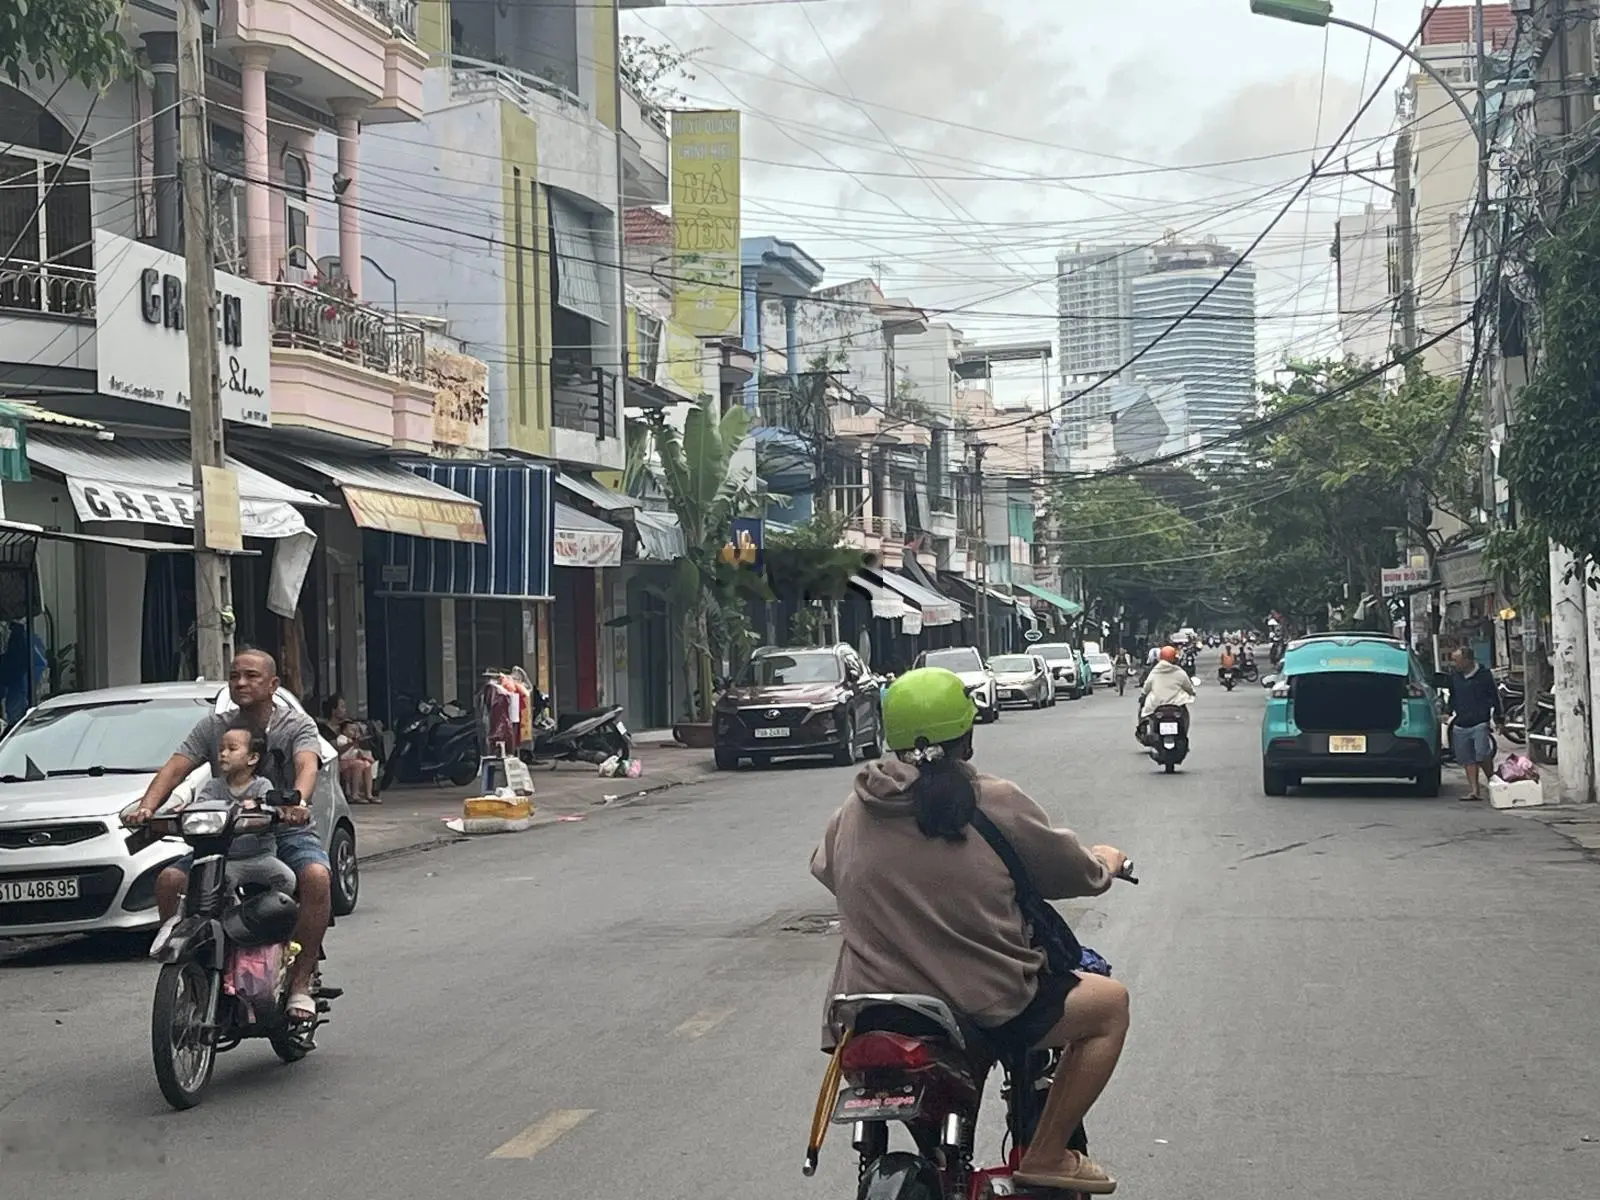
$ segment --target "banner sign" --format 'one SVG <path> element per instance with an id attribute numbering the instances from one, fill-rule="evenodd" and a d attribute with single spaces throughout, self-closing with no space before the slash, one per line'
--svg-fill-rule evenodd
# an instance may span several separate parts
<path id="1" fill-rule="evenodd" d="M 673 111 L 671 130 L 671 213 L 673 228 L 673 319 L 690 334 L 703 338 L 738 337 L 741 329 L 740 224 L 741 186 L 740 113 L 725 111 Z"/>
<path id="2" fill-rule="evenodd" d="M 554 534 L 554 565 L 565 567 L 599 568 L 620 566 L 622 559 L 622 534 L 620 530 L 563 529 L 557 528 Z"/>
<path id="3" fill-rule="evenodd" d="M 1390 597 L 1403 594 L 1427 587 L 1433 582 L 1432 573 L 1427 566 L 1421 567 L 1404 567 L 1381 570 L 1381 587 L 1383 596 Z"/>
<path id="4" fill-rule="evenodd" d="M 86 523 L 106 521 L 144 523 L 194 529 L 196 507 L 192 490 L 118 484 L 68 476 L 67 481 L 69 492 L 79 519 Z M 307 527 L 301 515 L 290 503 L 241 497 L 239 501 L 241 531 L 244 537 L 278 539 L 305 532 Z"/>

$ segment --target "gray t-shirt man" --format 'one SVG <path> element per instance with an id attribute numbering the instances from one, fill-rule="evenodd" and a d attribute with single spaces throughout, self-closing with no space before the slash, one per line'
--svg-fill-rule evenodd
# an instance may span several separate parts
<path id="1" fill-rule="evenodd" d="M 257 769 L 259 775 L 264 776 L 274 790 L 286 793 L 295 787 L 295 755 L 307 752 L 320 755 L 320 737 L 315 723 L 309 716 L 284 706 L 275 706 L 266 731 L 267 751 Z M 196 763 L 209 763 L 214 778 L 222 776 L 218 760 L 222 734 L 237 717 L 236 712 L 225 715 L 213 714 L 201 720 L 174 753 Z M 305 795 L 301 800 L 309 805 L 312 798 Z"/>

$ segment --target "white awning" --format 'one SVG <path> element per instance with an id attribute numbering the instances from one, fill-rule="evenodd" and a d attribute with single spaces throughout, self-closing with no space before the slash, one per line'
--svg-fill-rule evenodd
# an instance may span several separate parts
<path id="1" fill-rule="evenodd" d="M 622 513 L 638 509 L 642 506 L 636 498 L 615 491 L 589 479 L 560 472 L 556 478 L 557 485 L 577 497 L 605 511 Z"/>
<path id="2" fill-rule="evenodd" d="M 897 621 L 911 615 L 916 617 L 920 629 L 921 610 L 909 604 L 903 596 L 893 590 L 883 587 L 857 573 L 850 579 L 849 584 L 869 597 L 873 617 Z"/>
<path id="3" fill-rule="evenodd" d="M 0 546 L 13 544 L 20 540 L 46 540 L 111 547 L 143 553 L 188 553 L 194 550 L 193 543 L 75 533 L 50 529 L 29 523 L 0 519 Z M 242 556 L 255 556 L 259 552 L 252 550 L 244 550 Z"/>
<path id="4" fill-rule="evenodd" d="M 296 460 L 340 488 L 356 526 L 415 537 L 483 544 L 487 541 L 482 512 L 476 501 L 389 461 L 332 459 L 296 453 Z"/>
<path id="5" fill-rule="evenodd" d="M 635 526 L 640 542 L 639 560 L 654 562 L 671 562 L 687 554 L 686 540 L 675 513 L 641 509 L 634 514 Z"/>
<path id="6" fill-rule="evenodd" d="M 622 530 L 558 502 L 555 506 L 554 566 L 562 567 L 599 568 L 620 566 L 623 536 Z"/>
<path id="7" fill-rule="evenodd" d="M 121 438 L 111 442 L 41 433 L 28 437 L 28 457 L 34 464 L 64 476 L 78 517 L 81 522 L 132 522 L 192 529 L 197 506 L 192 487 L 192 469 L 187 442 Z M 309 531 L 298 509 L 334 507 L 318 495 L 291 487 L 229 456 L 224 463 L 237 477 L 240 500 L 241 531 L 246 537 L 280 539 Z"/>
<path id="8" fill-rule="evenodd" d="M 930 627 L 937 627 L 956 623 L 961 617 L 961 608 L 956 602 L 923 586 L 910 578 L 890 572 L 883 572 L 878 581 L 899 593 L 921 611 L 923 624 Z"/>

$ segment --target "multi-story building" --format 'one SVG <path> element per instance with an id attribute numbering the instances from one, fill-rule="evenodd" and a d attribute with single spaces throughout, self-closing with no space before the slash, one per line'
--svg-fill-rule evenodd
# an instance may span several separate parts
<path id="1" fill-rule="evenodd" d="M 1249 263 L 1240 263 L 1238 253 L 1211 242 L 1191 243 L 1164 242 L 1156 248 L 1151 269 L 1131 282 L 1135 350 L 1150 347 L 1137 364 L 1138 374 L 1151 380 L 1184 382 L 1190 433 L 1198 436 L 1201 445 L 1234 432 L 1256 408 L 1255 272 Z M 1210 459 L 1229 458 L 1237 452 L 1230 445 L 1203 452 Z"/>
<path id="2" fill-rule="evenodd" d="M 1134 353 L 1133 333 L 1132 282 L 1151 268 L 1152 250 L 1146 245 L 1115 244 L 1077 248 L 1058 253 L 1059 368 L 1064 390 L 1071 381 L 1117 373 Z"/>
<path id="3" fill-rule="evenodd" d="M 1158 381 L 1135 378 L 1113 381 L 1081 399 L 1070 395 L 1058 421 L 1059 464 L 1074 474 L 1104 470 L 1120 462 L 1137 462 L 1194 449 L 1200 437 L 1191 438 L 1187 387 L 1182 380 Z M 1097 415 L 1087 422 L 1073 420 L 1070 437 L 1065 432 L 1075 405 L 1097 400 Z"/>
<path id="4" fill-rule="evenodd" d="M 1369 203 L 1361 214 L 1343 216 L 1336 221 L 1333 251 L 1337 282 L 1339 332 L 1342 353 L 1346 358 L 1369 363 L 1386 362 L 1396 341 L 1396 303 L 1400 291 L 1396 215 L 1392 208 L 1379 209 Z"/>
<path id="5" fill-rule="evenodd" d="M 362 261 L 363 148 L 385 128 L 420 120 L 428 55 L 413 0 L 258 0 L 208 8 L 205 65 L 225 440 L 241 498 L 241 530 L 252 555 L 233 560 L 234 637 L 273 650 L 290 685 L 308 698 L 342 692 L 359 711 L 387 684 L 388 641 L 373 641 L 374 596 L 396 537 L 475 554 L 504 533 L 472 498 L 397 466 L 393 458 L 447 457 L 486 445 L 484 364 L 439 322 L 407 320 L 393 291 L 371 304 L 342 264 Z M 34 477 L 6 485 L 7 515 L 38 527 L 24 559 L 8 560 L 38 600 L 31 610 L 52 661 L 51 687 L 85 687 L 194 676 L 194 600 L 185 557 L 195 510 L 187 443 L 188 339 L 180 301 L 185 269 L 177 180 L 176 17 L 169 3 L 129 5 L 123 24 L 145 71 L 100 93 L 30 79 L 0 90 L 1 121 L 16 141 L 5 152 L 6 233 L 17 242 L 0 279 L 0 389 L 41 405 L 28 449 Z"/>

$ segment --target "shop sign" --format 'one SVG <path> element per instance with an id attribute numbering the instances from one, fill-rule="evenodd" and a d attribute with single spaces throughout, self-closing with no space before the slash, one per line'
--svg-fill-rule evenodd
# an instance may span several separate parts
<path id="1" fill-rule="evenodd" d="M 554 535 L 554 565 L 565 567 L 598 568 L 619 566 L 621 562 L 622 534 L 620 530 L 565 530 L 557 528 Z"/>
<path id="2" fill-rule="evenodd" d="M 185 326 L 185 258 L 102 230 L 95 230 L 97 388 L 102 394 L 184 411 L 189 409 L 189 332 Z M 271 424 L 270 371 L 271 330 L 269 289 L 260 284 L 217 270 L 217 349 L 221 412 L 225 420 L 264 427 Z"/>
<path id="3" fill-rule="evenodd" d="M 1381 590 L 1384 597 L 1399 596 L 1423 588 L 1432 583 L 1432 571 L 1426 566 L 1419 567 L 1408 566 L 1381 570 Z"/>
<path id="4" fill-rule="evenodd" d="M 470 356 L 430 347 L 426 355 L 425 378 L 434 395 L 433 443 L 441 447 L 455 447 L 484 452 L 488 451 L 488 367 L 483 361 Z"/>
<path id="5" fill-rule="evenodd" d="M 192 490 L 160 488 L 68 477 L 68 489 L 79 519 L 85 523 L 107 521 L 142 523 L 189 529 L 194 528 L 196 507 Z M 299 512 L 288 502 L 240 497 L 240 530 L 245 537 L 277 539 L 304 532 L 307 527 Z"/>
<path id="6" fill-rule="evenodd" d="M 480 509 L 475 502 L 465 497 L 457 501 L 347 486 L 342 490 L 353 519 L 359 527 L 424 538 L 484 544 L 487 540 Z"/>

